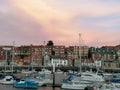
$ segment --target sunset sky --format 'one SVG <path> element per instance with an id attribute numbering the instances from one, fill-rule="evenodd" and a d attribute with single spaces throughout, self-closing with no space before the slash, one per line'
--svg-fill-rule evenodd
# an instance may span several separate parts
<path id="1" fill-rule="evenodd" d="M 29 44 L 38 45 L 42 45 L 45 40 L 47 44 L 47 41 L 51 40 L 53 41 L 55 45 L 67 45 L 65 46 L 78 45 L 79 43 L 79 33 L 81 33 L 81 37 L 82 42 L 81 43 L 82 45 L 93 46 L 105 46 L 105 45 L 109 46 L 116 45 L 120 44 L 120 0 L 0 0 L 0 45 L 12 45 L 12 42 L 15 41 L 15 45 L 31 45 Z"/>

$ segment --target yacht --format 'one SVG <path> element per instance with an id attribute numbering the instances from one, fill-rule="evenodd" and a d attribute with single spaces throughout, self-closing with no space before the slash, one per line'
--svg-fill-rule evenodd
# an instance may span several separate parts
<path id="1" fill-rule="evenodd" d="M 81 80 L 81 77 L 79 76 L 74 75 L 70 75 L 67 79 L 63 80 L 61 87 L 63 89 L 69 89 L 78 90 L 82 89 L 82 90 L 86 87 L 92 84 L 92 82 L 86 81 Z"/>
<path id="2" fill-rule="evenodd" d="M 81 75 L 81 79 L 84 80 L 94 82 L 98 81 L 99 82 L 104 82 L 105 81 L 103 76 L 101 75 L 97 75 L 99 74 L 89 71 L 85 71 L 87 72 L 82 72 Z"/>
<path id="3" fill-rule="evenodd" d="M 19 80 L 21 81 L 17 81 L 13 83 L 13 87 L 22 88 L 38 88 L 38 83 L 30 80 L 24 79 Z"/>
<path id="4" fill-rule="evenodd" d="M 12 76 L 4 76 L 4 78 L 0 79 L 0 84 L 12 85 L 15 81 L 14 77 Z"/>
<path id="5" fill-rule="evenodd" d="M 117 87 L 111 83 L 105 83 L 101 85 L 102 86 L 96 87 L 96 90 L 120 90 L 120 88 Z"/>
<path id="6" fill-rule="evenodd" d="M 51 71 L 47 69 L 43 68 L 39 73 L 40 74 L 51 74 Z"/>

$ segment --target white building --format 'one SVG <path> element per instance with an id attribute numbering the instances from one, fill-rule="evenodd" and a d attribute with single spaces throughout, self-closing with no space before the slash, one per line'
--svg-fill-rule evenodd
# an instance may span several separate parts
<path id="1" fill-rule="evenodd" d="M 98 68 L 102 67 L 102 63 L 101 60 L 97 60 L 94 62 L 94 66 L 98 67 Z"/>
<path id="2" fill-rule="evenodd" d="M 98 67 L 98 68 L 102 67 L 102 63 L 101 60 L 96 60 L 93 62 L 89 61 L 85 62 L 82 62 L 82 66 L 87 66 L 92 67 L 90 66 Z"/>
<path id="3" fill-rule="evenodd" d="M 54 66 L 52 65 L 59 66 L 67 66 L 68 64 L 68 60 L 58 59 L 51 59 L 51 65 Z"/>
<path id="4" fill-rule="evenodd" d="M 46 54 L 44 57 L 44 66 L 49 66 L 50 62 L 50 57 Z"/>

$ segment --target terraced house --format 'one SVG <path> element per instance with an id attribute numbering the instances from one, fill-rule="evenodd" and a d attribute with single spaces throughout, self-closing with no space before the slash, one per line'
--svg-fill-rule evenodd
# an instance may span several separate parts
<path id="1" fill-rule="evenodd" d="M 104 46 L 100 48 L 91 47 L 90 49 L 92 58 L 91 56 L 91 58 L 95 60 L 101 60 L 101 68 L 107 70 L 111 70 L 109 69 L 116 70 L 120 68 L 120 48 L 117 47 L 119 46 Z"/>
<path id="2" fill-rule="evenodd" d="M 75 66 L 79 66 L 80 63 L 80 57 L 82 62 L 81 63 L 84 65 L 90 65 L 95 66 L 95 61 L 101 61 L 100 68 L 107 70 L 110 69 L 119 69 L 120 67 L 120 46 L 106 46 L 99 48 L 84 46 L 78 47 L 80 46 L 72 46 L 66 47 L 63 45 L 56 45 L 52 46 L 44 45 L 30 45 L 26 46 L 0 46 L 0 65 L 2 65 L 6 63 L 6 61 L 9 66 L 13 60 L 14 62 L 14 64 L 17 65 L 25 65 L 42 66 L 50 66 L 51 62 L 52 59 L 57 60 L 67 60 L 67 66 L 72 66 L 74 64 Z"/>

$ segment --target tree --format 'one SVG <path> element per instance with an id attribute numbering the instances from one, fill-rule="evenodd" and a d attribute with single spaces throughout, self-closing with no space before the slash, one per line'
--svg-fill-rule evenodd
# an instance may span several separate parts
<path id="1" fill-rule="evenodd" d="M 88 51 L 88 59 L 91 59 L 92 58 L 92 54 L 90 48 Z"/>
<path id="2" fill-rule="evenodd" d="M 53 49 L 52 51 L 52 55 L 54 56 L 55 55 L 55 51 Z"/>
<path id="3" fill-rule="evenodd" d="M 47 46 L 54 46 L 54 44 L 52 40 L 50 40 L 47 42 Z"/>

